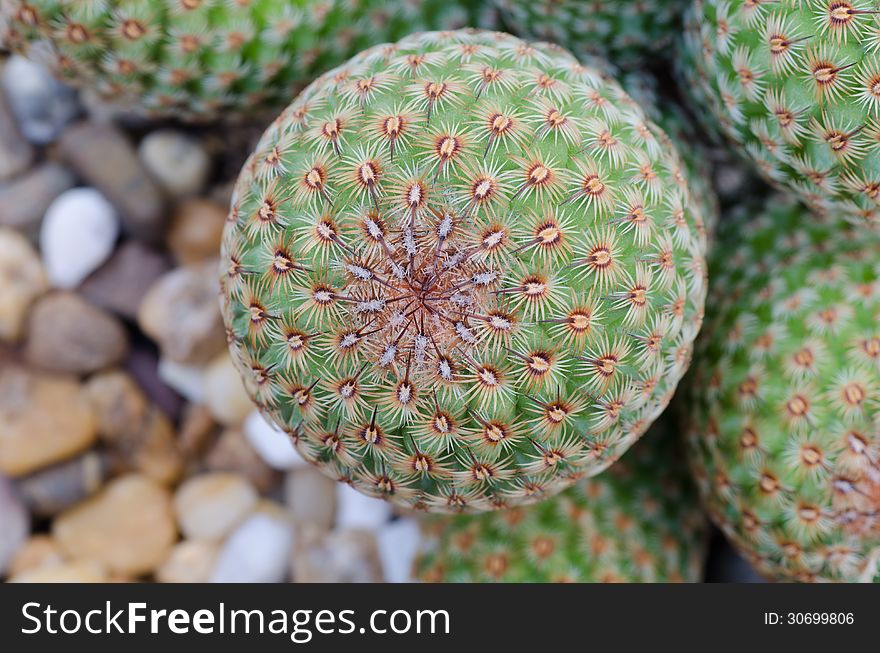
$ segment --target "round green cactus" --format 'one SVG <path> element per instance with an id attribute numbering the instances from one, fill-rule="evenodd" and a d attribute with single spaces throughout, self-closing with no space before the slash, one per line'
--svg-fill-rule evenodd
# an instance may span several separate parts
<path id="1" fill-rule="evenodd" d="M 781 0 L 777 2 L 755 2 L 751 0 L 696 0 L 687 16 L 680 68 L 688 89 L 702 112 L 712 113 L 707 125 L 726 134 L 772 184 L 795 193 L 814 210 L 845 213 L 857 220 L 876 220 L 880 198 L 880 70 L 878 2 L 871 0 Z"/>
<path id="2" fill-rule="evenodd" d="M 434 511 L 482 511 L 541 500 L 608 466 L 639 438 L 668 403 L 691 358 L 692 343 L 701 324 L 705 289 L 704 250 L 684 167 L 659 130 L 617 84 L 553 46 L 530 44 L 501 33 L 461 31 L 417 34 L 398 43 L 374 47 L 314 82 L 269 126 L 238 180 L 224 237 L 223 310 L 233 356 L 256 403 L 291 436 L 305 458 L 361 491 L 405 506 Z"/>
<path id="3" fill-rule="evenodd" d="M 536 505 L 479 515 L 433 516 L 425 519 L 423 545 L 416 564 L 416 579 L 427 582 L 507 582 L 524 583 L 573 582 L 698 582 L 702 580 L 708 529 L 677 438 L 656 426 L 611 469 L 596 477 L 582 480 L 558 496 Z"/>
<path id="4" fill-rule="evenodd" d="M 260 108 L 281 109 L 295 92 L 317 76 L 369 45 L 399 38 L 417 29 L 450 29 L 479 24 L 489 26 L 490 15 L 482 9 L 479 0 L 0 0 L 0 43 L 45 63 L 64 80 L 85 86 L 118 103 L 155 115 L 200 120 L 251 113 Z"/>
<path id="5" fill-rule="evenodd" d="M 880 580 L 880 439 L 878 435 L 880 372 L 880 275 L 876 261 L 880 246 L 880 232 L 850 225 L 840 216 L 817 217 L 793 202 L 777 196 L 754 221 L 741 215 L 723 223 L 722 247 L 711 268 L 712 288 L 704 333 L 700 339 L 686 397 L 688 446 L 701 491 L 712 518 L 757 569 L 771 578 L 785 580 Z"/>

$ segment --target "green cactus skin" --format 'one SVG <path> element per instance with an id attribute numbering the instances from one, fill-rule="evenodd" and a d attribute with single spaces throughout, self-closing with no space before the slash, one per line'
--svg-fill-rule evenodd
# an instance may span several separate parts
<path id="1" fill-rule="evenodd" d="M 708 529 L 677 438 L 658 423 L 613 467 L 599 476 L 582 480 L 559 495 L 540 504 L 480 515 L 434 516 L 425 518 L 423 546 L 416 563 L 415 579 L 427 582 L 503 582 L 524 583 L 577 582 L 698 582 L 702 581 Z"/>
<path id="2" fill-rule="evenodd" d="M 713 116 L 704 122 L 720 130 L 754 163 L 765 178 L 779 188 L 795 194 L 817 212 L 845 213 L 857 221 L 875 221 L 880 200 L 880 73 L 880 17 L 876 0 L 780 0 L 772 3 L 749 0 L 696 0 L 687 15 L 679 67 L 698 109 Z"/>
<path id="3" fill-rule="evenodd" d="M 705 287 L 704 251 L 684 166 L 658 129 L 616 83 L 554 46 L 529 44 L 503 33 L 467 31 L 417 34 L 395 44 L 374 47 L 314 82 L 270 125 L 237 182 L 223 243 L 222 306 L 233 356 L 256 403 L 293 438 L 302 455 L 329 474 L 370 495 L 421 510 L 477 512 L 539 501 L 608 466 L 641 436 L 667 404 L 687 366 L 702 316 Z"/>
<path id="4" fill-rule="evenodd" d="M 761 573 L 774 580 L 880 581 L 880 437 L 878 433 L 880 373 L 880 271 L 877 264 L 880 236 L 874 229 L 849 225 L 842 216 L 817 217 L 787 198 L 775 197 L 752 222 L 742 214 L 723 222 L 721 244 L 711 262 L 711 286 L 706 325 L 697 347 L 693 373 L 685 384 L 686 430 L 690 457 L 702 496 L 715 522 Z"/>
<path id="5" fill-rule="evenodd" d="M 279 111 L 295 92 L 323 72 L 370 45 L 400 38 L 413 30 L 490 26 L 494 15 L 484 9 L 480 0 L 0 0 L 0 42 L 44 63 L 66 81 L 98 91 L 100 95 L 152 116 L 201 120 L 249 115 L 263 108 Z"/>

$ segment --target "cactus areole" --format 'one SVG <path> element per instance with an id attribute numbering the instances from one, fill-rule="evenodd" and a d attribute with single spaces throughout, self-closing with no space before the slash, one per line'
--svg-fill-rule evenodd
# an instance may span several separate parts
<path id="1" fill-rule="evenodd" d="M 231 350 L 253 400 L 290 436 L 305 459 L 367 494 L 423 510 L 477 512 L 541 500 L 610 465 L 643 433 L 668 402 L 689 361 L 693 341 L 701 321 L 705 291 L 702 234 L 681 161 L 642 109 L 614 82 L 554 46 L 531 44 L 501 33 L 462 31 L 416 34 L 396 44 L 373 47 L 312 83 L 268 129 L 238 179 L 223 243 L 222 302 Z"/>

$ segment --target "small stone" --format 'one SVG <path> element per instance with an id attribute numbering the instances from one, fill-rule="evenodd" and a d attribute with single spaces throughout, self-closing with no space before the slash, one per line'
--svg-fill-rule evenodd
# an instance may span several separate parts
<path id="1" fill-rule="evenodd" d="M 195 365 L 190 365 L 176 362 L 167 358 L 160 358 L 157 369 L 159 377 L 166 385 L 188 401 L 198 404 L 205 403 L 205 371 L 203 367 Z"/>
<path id="2" fill-rule="evenodd" d="M 184 198 L 198 194 L 204 187 L 210 174 L 211 162 L 207 153 L 197 140 L 176 130 L 162 129 L 150 133 L 141 141 L 138 150 L 142 163 L 170 196 L 174 198 Z"/>
<path id="3" fill-rule="evenodd" d="M 94 304 L 130 320 L 136 320 L 138 309 L 146 293 L 156 280 L 171 269 L 167 257 L 153 249 L 137 241 L 126 241 L 119 246 L 104 264 L 83 281 L 79 291 Z"/>
<path id="4" fill-rule="evenodd" d="M 64 128 L 80 111 L 75 91 L 69 87 L 55 80 L 45 67 L 18 55 L 13 55 L 5 64 L 0 81 L 23 134 L 34 144 L 44 145 L 54 141 Z"/>
<path id="5" fill-rule="evenodd" d="M 167 236 L 167 244 L 177 262 L 183 265 L 193 264 L 209 259 L 216 258 L 220 249 L 222 234 L 227 214 L 227 210 L 217 203 L 202 199 L 192 199 L 182 203 L 173 215 Z"/>
<path id="6" fill-rule="evenodd" d="M 40 247 L 51 285 L 60 288 L 74 288 L 107 259 L 113 250 L 119 231 L 118 218 L 113 207 L 100 192 L 92 188 L 76 188 L 64 192 L 54 200 L 46 212 L 40 231 Z"/>
<path id="7" fill-rule="evenodd" d="M 341 529 L 352 529 L 377 530 L 391 519 L 393 512 L 393 507 L 389 502 L 363 494 L 345 483 L 336 483 L 336 490 L 337 505 L 336 526 Z"/>
<path id="8" fill-rule="evenodd" d="M 259 411 L 253 410 L 247 416 L 243 424 L 244 434 L 248 441 L 268 465 L 279 470 L 308 467 L 309 463 L 303 459 L 293 446 L 289 435 L 273 424 L 266 420 Z"/>
<path id="9" fill-rule="evenodd" d="M 52 516 L 86 499 L 99 490 L 105 478 L 107 467 L 104 457 L 99 452 L 91 451 L 75 458 L 41 470 L 18 480 L 17 485 L 19 491 L 32 513 L 40 517 Z"/>
<path id="10" fill-rule="evenodd" d="M 0 184 L 0 226 L 11 227 L 31 238 L 38 234 L 43 217 L 54 200 L 64 192 L 74 187 L 76 179 L 69 169 L 56 162 L 47 162 L 25 173 L 8 183 Z"/>
<path id="11" fill-rule="evenodd" d="M 151 572 L 168 557 L 177 536 L 170 493 L 158 483 L 142 475 L 134 474 L 115 479 L 97 496 L 60 515 L 53 523 L 52 532 L 67 555 L 74 559 L 83 559 L 97 562 L 116 574 L 138 576 Z"/>
<path id="12" fill-rule="evenodd" d="M 124 371 L 114 370 L 92 376 L 85 385 L 86 392 L 94 407 L 99 435 L 103 441 L 112 444 L 121 440 L 133 425 L 141 424 L 145 420 L 149 404 L 144 394 L 132 377 Z"/>
<path id="13" fill-rule="evenodd" d="M 150 243 L 157 243 L 161 239 L 165 216 L 164 203 L 161 191 L 143 167 L 126 135 L 116 127 L 108 124 L 96 124 L 84 122 L 65 130 L 59 142 L 61 152 L 74 170 L 88 183 L 101 191 L 120 212 L 124 229 L 135 238 Z"/>
<path id="14" fill-rule="evenodd" d="M 90 447 L 96 440 L 96 421 L 90 401 L 77 383 L 54 375 L 42 375 L 12 367 L 0 367 L 0 473 L 18 477 L 69 458 Z"/>
<path id="15" fill-rule="evenodd" d="M 128 350 L 128 338 L 124 328 L 118 319 L 70 292 L 56 292 L 45 296 L 36 302 L 29 316 L 25 352 L 25 359 L 33 365 L 51 371 L 76 374 L 87 374 L 104 369 L 120 362 L 125 358 Z"/>
<path id="16" fill-rule="evenodd" d="M 201 457 L 213 441 L 218 429 L 217 424 L 205 406 L 193 403 L 185 405 L 177 437 L 178 445 L 183 455 L 187 458 Z M 231 471 L 220 467 L 212 467 L 208 467 L 218 471 Z"/>
<path id="17" fill-rule="evenodd" d="M 0 180 L 5 180 L 13 178 L 27 169 L 30 165 L 34 156 L 34 150 L 30 143 L 24 138 L 17 125 L 5 98 L 0 93 Z"/>
<path id="18" fill-rule="evenodd" d="M 43 566 L 29 570 L 10 578 L 8 582 L 19 583 L 104 583 L 110 581 L 104 568 L 98 563 L 94 561 L 76 561 L 53 565 Z"/>
<path id="19" fill-rule="evenodd" d="M 144 392 L 149 400 L 159 408 L 175 423 L 179 420 L 184 403 L 180 395 L 167 384 L 161 377 L 159 371 L 159 361 L 156 349 L 148 339 L 139 338 L 133 341 L 130 353 L 125 362 L 125 369 L 135 380 L 138 385 Z"/>
<path id="20" fill-rule="evenodd" d="M 32 303 L 49 288 L 45 271 L 37 253 L 25 237 L 10 229 L 0 227 L 0 341 L 15 342 L 21 337 L 26 315 Z"/>
<path id="21" fill-rule="evenodd" d="M 179 363 L 204 363 L 226 347 L 225 331 L 220 314 L 218 298 L 219 286 L 216 261 L 212 261 L 198 265 L 177 268 L 159 278 L 151 287 L 143 299 L 138 312 L 138 322 L 142 330 L 159 345 L 163 357 Z"/>
<path id="22" fill-rule="evenodd" d="M 117 471 L 139 471 L 160 483 L 169 486 L 177 482 L 183 474 L 184 466 L 184 459 L 177 445 L 173 426 L 165 415 L 155 407 L 151 407 L 141 423 L 133 424 L 130 429 L 116 444 L 114 452 L 114 460 Z"/>
<path id="23" fill-rule="evenodd" d="M 225 471 L 240 474 L 256 487 L 261 493 L 265 493 L 278 485 L 281 479 L 280 473 L 267 465 L 248 442 L 240 428 L 232 427 L 224 430 L 213 447 L 204 458 L 206 468 L 213 471 Z"/>
<path id="24" fill-rule="evenodd" d="M 211 575 L 211 582 L 220 583 L 278 583 L 287 580 L 293 537 L 292 525 L 284 515 L 271 514 L 267 511 L 261 511 L 252 515 L 236 528 L 223 545 L 218 556 L 216 564 Z"/>
<path id="25" fill-rule="evenodd" d="M 402 518 L 384 525 L 376 533 L 379 557 L 381 561 L 386 583 L 406 583 L 411 582 L 414 563 L 421 543 L 421 532 L 418 520 L 411 518 Z"/>
<path id="26" fill-rule="evenodd" d="M 296 581 L 302 583 L 373 583 L 382 581 L 382 573 L 375 540 L 372 534 L 365 531 L 350 530 L 346 531 L 335 531 L 311 538 L 309 542 L 301 542 L 298 546 L 293 559 L 293 576 Z"/>
<path id="27" fill-rule="evenodd" d="M 156 571 L 156 581 L 163 583 L 205 583 L 209 581 L 216 562 L 220 546 L 216 543 L 200 540 L 186 540 L 175 545 L 170 555 Z"/>
<path id="28" fill-rule="evenodd" d="M 3 528 L 0 528 L 0 577 L 5 575 L 10 564 L 16 554 L 26 541 L 30 533 L 30 516 L 13 484 L 6 477 L 0 476 L 0 524 Z"/>
<path id="29" fill-rule="evenodd" d="M 333 527 L 336 504 L 336 487 L 337 483 L 316 469 L 310 467 L 289 471 L 285 478 L 284 492 L 285 502 L 296 523 L 312 523 L 326 532 Z"/>
<path id="30" fill-rule="evenodd" d="M 51 536 L 44 534 L 38 534 L 30 537 L 19 549 L 10 563 L 7 570 L 9 577 L 14 577 L 28 571 L 40 568 L 61 565 L 64 561 L 64 557 L 58 544 Z"/>
<path id="31" fill-rule="evenodd" d="M 204 402 L 216 420 L 224 425 L 231 426 L 241 424 L 253 409 L 253 404 L 246 392 L 240 375 L 233 365 L 228 353 L 224 352 L 215 358 L 206 369 L 204 381 L 205 393 Z"/>
<path id="32" fill-rule="evenodd" d="M 258 499 L 258 494 L 251 484 L 241 476 L 229 473 L 215 472 L 193 477 L 184 482 L 178 489 L 174 498 L 174 508 L 181 531 L 186 538 L 219 541 L 228 535 L 252 510 Z"/>

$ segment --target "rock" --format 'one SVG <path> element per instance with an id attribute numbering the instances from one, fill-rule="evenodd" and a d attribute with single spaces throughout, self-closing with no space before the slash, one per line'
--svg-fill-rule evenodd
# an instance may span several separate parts
<path id="1" fill-rule="evenodd" d="M 336 519 L 336 527 L 342 529 L 352 529 L 377 530 L 391 519 L 393 512 L 393 507 L 389 502 L 366 495 L 343 483 L 336 483 L 337 510 Z"/>
<path id="2" fill-rule="evenodd" d="M 30 533 L 30 516 L 13 484 L 6 477 L 0 476 L 0 525 L 3 525 L 0 529 L 0 577 L 5 575 L 10 564 L 16 554 L 26 541 Z"/>
<path id="3" fill-rule="evenodd" d="M 74 188 L 63 193 L 54 200 L 46 212 L 40 231 L 40 247 L 50 282 L 57 288 L 75 288 L 94 270 L 100 266 L 111 254 L 119 232 L 119 224 L 115 210 L 100 192 L 92 188 Z"/>
<path id="4" fill-rule="evenodd" d="M 303 459 L 293 446 L 289 435 L 265 419 L 259 411 L 253 410 L 247 416 L 243 424 L 244 434 L 248 441 L 268 465 L 279 470 L 308 467 L 309 463 Z"/>
<path id="5" fill-rule="evenodd" d="M 406 583 L 411 581 L 414 563 L 421 543 L 421 533 L 418 521 L 412 518 L 402 518 L 384 525 L 377 531 L 376 536 L 379 556 L 384 573 L 385 581 L 392 583 Z"/>
<path id="6" fill-rule="evenodd" d="M 104 583 L 110 580 L 105 571 L 99 563 L 92 561 L 77 561 L 53 565 L 49 565 L 28 570 L 9 579 L 12 583 Z"/>
<path id="7" fill-rule="evenodd" d="M 250 513 L 258 499 L 258 494 L 251 484 L 241 476 L 229 473 L 215 472 L 193 477 L 184 482 L 178 489 L 174 498 L 174 508 L 181 531 L 186 538 L 213 541 L 222 540 Z"/>
<path id="8" fill-rule="evenodd" d="M 296 523 L 310 523 L 325 531 L 330 530 L 333 525 L 335 516 L 337 483 L 316 469 L 309 467 L 288 472 L 285 478 L 284 491 L 285 502 Z"/>
<path id="9" fill-rule="evenodd" d="M 205 401 L 205 370 L 201 366 L 182 364 L 166 358 L 160 358 L 157 369 L 159 377 L 163 383 L 190 402 L 201 404 Z"/>
<path id="10" fill-rule="evenodd" d="M 139 156 L 145 167 L 172 198 L 184 198 L 198 194 L 205 186 L 211 170 L 211 162 L 207 153 L 198 141 L 184 133 L 169 129 L 161 129 L 148 134 L 141 142 L 138 149 Z"/>
<path id="11" fill-rule="evenodd" d="M 42 375 L 7 366 L 0 368 L 0 473 L 18 477 L 66 459 L 90 447 L 97 438 L 95 417 L 90 401 L 77 383 L 54 375 Z"/>
<path id="12" fill-rule="evenodd" d="M 138 576 L 151 572 L 167 558 L 175 541 L 177 533 L 174 521 L 171 497 L 168 491 L 156 482 L 142 475 L 134 474 L 115 479 L 97 496 L 62 514 L 53 523 L 52 532 L 66 554 L 74 559 L 84 559 L 99 563 L 112 572 L 125 575 Z"/>
<path id="13" fill-rule="evenodd" d="M 371 533 L 364 531 L 335 531 L 312 538 L 299 544 L 293 558 L 293 576 L 297 583 L 366 583 L 382 581 L 382 573 L 375 540 Z"/>
<path id="14" fill-rule="evenodd" d="M 64 557 L 57 542 L 50 536 L 45 534 L 38 534 L 30 537 L 19 549 L 10 563 L 7 570 L 8 576 L 13 577 L 28 571 L 40 568 L 61 565 L 64 561 Z"/>
<path id="15" fill-rule="evenodd" d="M 282 515 L 260 512 L 254 514 L 247 519 L 233 532 L 222 546 L 211 576 L 211 582 L 220 583 L 276 583 L 286 581 L 293 542 L 293 530 L 289 521 Z"/>
<path id="16" fill-rule="evenodd" d="M 265 493 L 279 484 L 281 479 L 280 473 L 266 464 L 245 438 L 240 428 L 232 427 L 224 430 L 215 444 L 204 458 L 206 468 L 213 471 L 226 471 L 240 474 L 256 487 L 261 493 Z"/>
<path id="17" fill-rule="evenodd" d="M 31 311 L 28 323 L 25 352 L 25 359 L 33 365 L 51 371 L 76 374 L 87 374 L 104 369 L 120 362 L 125 358 L 128 350 L 128 338 L 124 328 L 118 319 L 70 292 L 54 292 L 38 300 Z"/>
<path id="18" fill-rule="evenodd" d="M 224 207 L 213 202 L 201 199 L 192 199 L 182 203 L 173 215 L 167 236 L 167 244 L 177 262 L 183 265 L 193 264 L 217 257 L 220 247 L 227 211 Z"/>
<path id="19" fill-rule="evenodd" d="M 24 138 L 17 125 L 5 98 L 0 93 L 0 180 L 5 180 L 13 178 L 27 169 L 30 165 L 34 157 L 34 150 L 30 143 Z"/>
<path id="20" fill-rule="evenodd" d="M 131 320 L 136 320 L 138 309 L 146 293 L 156 280 L 171 269 L 167 257 L 153 249 L 137 241 L 124 241 L 104 264 L 83 281 L 79 291 L 94 304 Z"/>
<path id="21" fill-rule="evenodd" d="M 205 406 L 198 404 L 187 404 L 184 409 L 177 437 L 178 445 L 185 458 L 191 458 L 202 457 L 212 443 L 219 427 Z M 231 471 L 230 469 L 219 467 L 212 467 L 208 467 L 218 471 Z"/>
<path id="22" fill-rule="evenodd" d="M 157 407 L 150 407 L 142 423 L 133 425 L 129 432 L 117 442 L 114 453 L 117 469 L 124 471 L 139 471 L 164 485 L 170 486 L 180 480 L 184 467 L 184 459 L 177 445 L 173 427 L 167 417 Z"/>
<path id="23" fill-rule="evenodd" d="M 177 543 L 169 556 L 156 571 L 156 581 L 163 583 L 205 583 L 209 581 L 219 552 L 219 545 L 215 543 L 201 540 L 188 540 Z"/>
<path id="24" fill-rule="evenodd" d="M 243 382 L 238 372 L 233 365 L 228 353 L 224 352 L 215 358 L 206 369 L 204 380 L 205 394 L 204 401 L 214 418 L 223 425 L 232 426 L 241 424 L 253 409 L 253 404 L 245 390 Z"/>
<path id="25" fill-rule="evenodd" d="M 165 383 L 159 373 L 159 362 L 156 349 L 152 342 L 143 337 L 133 341 L 130 353 L 125 363 L 125 370 L 131 375 L 150 401 L 158 407 L 174 422 L 178 422 L 184 402 L 180 395 Z"/>
<path id="26" fill-rule="evenodd" d="M 26 315 L 32 303 L 48 289 L 48 280 L 38 255 L 25 237 L 10 229 L 0 227 L 0 341 L 15 342 L 21 337 Z"/>
<path id="27" fill-rule="evenodd" d="M 5 64 L 0 81 L 21 129 L 26 138 L 35 144 L 44 145 L 56 139 L 63 129 L 79 112 L 79 107 L 74 90 L 55 80 L 44 66 L 14 54 Z"/>
<path id="28" fill-rule="evenodd" d="M 195 266 L 187 266 L 175 269 L 159 278 L 151 287 L 143 299 L 138 314 L 138 322 L 142 330 L 158 344 L 164 357 L 179 363 L 204 363 L 226 347 L 225 331 L 220 314 L 218 295 L 219 291 L 218 268 L 215 260 Z"/>
<path id="29" fill-rule="evenodd" d="M 133 426 L 142 424 L 146 417 L 149 405 L 147 398 L 132 377 L 124 371 L 114 370 L 92 376 L 85 385 L 85 390 L 93 405 L 97 421 L 98 433 L 102 440 L 110 444 L 116 443 L 123 439 Z"/>
<path id="30" fill-rule="evenodd" d="M 150 243 L 157 243 L 161 238 L 165 216 L 164 204 L 161 192 L 143 167 L 126 135 L 117 128 L 109 124 L 95 124 L 84 122 L 65 130 L 59 142 L 61 152 L 74 170 L 88 183 L 99 189 L 119 209 L 125 231 L 137 239 Z"/>
<path id="31" fill-rule="evenodd" d="M 52 516 L 88 498 L 99 490 L 106 476 L 107 466 L 105 458 L 99 452 L 91 451 L 77 457 L 38 471 L 19 480 L 17 486 L 21 495 L 33 514 L 40 517 Z"/>
<path id="32" fill-rule="evenodd" d="M 38 234 L 43 217 L 54 200 L 64 192 L 74 187 L 76 179 L 69 169 L 56 162 L 47 162 L 23 174 L 10 182 L 0 185 L 0 226 L 11 227 L 30 237 L 34 237 Z"/>

